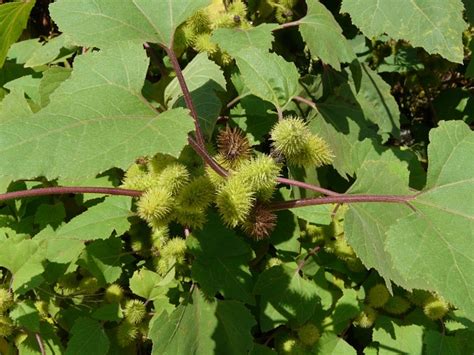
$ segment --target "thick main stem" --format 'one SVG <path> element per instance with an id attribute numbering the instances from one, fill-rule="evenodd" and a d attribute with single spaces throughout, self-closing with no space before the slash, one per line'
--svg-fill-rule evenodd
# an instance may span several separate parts
<path id="1" fill-rule="evenodd" d="M 128 196 L 133 197 L 139 197 L 142 193 L 142 191 L 126 189 L 106 187 L 47 187 L 45 188 L 37 188 L 37 189 L 8 192 L 0 195 L 0 201 L 4 201 L 21 198 L 42 196 L 49 195 L 74 194 L 92 193 L 95 194 L 118 195 Z"/>
<path id="2" fill-rule="evenodd" d="M 199 122 L 198 115 L 193 102 L 188 88 L 181 69 L 177 58 L 173 50 L 167 47 L 163 47 L 167 54 L 175 71 L 177 79 L 183 94 L 186 105 L 190 111 L 192 117 L 194 121 L 195 127 L 195 131 L 198 144 L 203 148 L 205 144 Z"/>
<path id="3" fill-rule="evenodd" d="M 401 203 L 409 205 L 409 202 L 417 196 L 414 195 L 342 195 L 334 196 L 314 198 L 301 199 L 278 202 L 271 203 L 268 207 L 269 210 L 274 211 L 317 205 L 332 204 L 357 203 L 372 203 L 376 202 L 383 203 Z"/>

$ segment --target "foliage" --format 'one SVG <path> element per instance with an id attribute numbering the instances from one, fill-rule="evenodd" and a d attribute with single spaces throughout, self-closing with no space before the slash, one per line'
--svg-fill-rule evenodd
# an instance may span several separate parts
<path id="1" fill-rule="evenodd" d="M 122 1 L 119 7 L 114 0 L 29 1 L 0 4 L 0 354 L 358 354 L 462 354 L 473 353 L 474 321 L 474 165 L 474 109 L 474 8 L 469 0 L 408 0 L 377 2 L 373 0 L 168 0 Z"/>

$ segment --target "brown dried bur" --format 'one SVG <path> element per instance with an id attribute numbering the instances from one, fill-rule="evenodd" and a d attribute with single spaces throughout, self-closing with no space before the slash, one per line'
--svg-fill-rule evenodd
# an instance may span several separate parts
<path id="1" fill-rule="evenodd" d="M 274 229 L 276 225 L 277 218 L 276 214 L 269 210 L 265 208 L 265 206 L 261 204 L 257 204 L 252 211 L 251 211 L 247 220 L 243 225 L 244 232 L 251 236 L 255 240 L 262 240 L 268 238 Z"/>
<path id="2" fill-rule="evenodd" d="M 236 127 L 232 128 L 227 125 L 225 129 L 220 131 L 217 137 L 217 144 L 219 153 L 231 164 L 238 160 L 250 158 L 251 154 L 251 148 L 248 140 L 240 129 Z"/>

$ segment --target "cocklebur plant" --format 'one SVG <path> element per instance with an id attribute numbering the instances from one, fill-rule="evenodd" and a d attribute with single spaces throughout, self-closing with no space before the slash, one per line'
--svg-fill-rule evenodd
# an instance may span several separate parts
<path id="1" fill-rule="evenodd" d="M 126 2 L 118 7 L 105 0 L 47 2 L 10 2 L 0 6 L 1 43 L 0 58 L 0 321 L 1 353 L 50 353 L 252 354 L 272 352 L 294 354 L 361 353 L 386 351 L 432 353 L 445 346 L 456 353 L 472 353 L 472 261 L 466 254 L 470 249 L 472 175 L 471 171 L 472 141 L 470 109 L 472 70 L 472 10 L 467 0 L 439 1 L 433 6 L 414 0 L 395 13 L 387 1 L 374 8 L 362 1 L 270 0 L 261 1 L 201 0 Z M 404 26 L 414 16 L 423 19 L 415 29 Z"/>

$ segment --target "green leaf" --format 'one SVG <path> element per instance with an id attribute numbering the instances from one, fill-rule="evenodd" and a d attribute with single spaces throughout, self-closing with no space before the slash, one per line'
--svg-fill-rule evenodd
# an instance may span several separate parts
<path id="1" fill-rule="evenodd" d="M 335 334 L 330 332 L 325 332 L 318 341 L 315 346 L 315 354 L 324 355 L 356 355 L 358 352 L 343 339 L 339 337 Z"/>
<path id="2" fill-rule="evenodd" d="M 185 79 L 199 117 L 202 130 L 207 136 L 211 136 L 221 108 L 221 102 L 217 95 L 218 92 L 224 92 L 226 89 L 226 81 L 220 67 L 208 58 L 206 53 L 200 53 L 189 63 L 183 71 L 183 74 Z M 178 81 L 175 77 L 165 89 L 165 101 L 169 107 L 186 107 Z"/>
<path id="3" fill-rule="evenodd" d="M 43 204 L 38 207 L 34 216 L 34 220 L 35 224 L 38 224 L 40 229 L 44 229 L 47 225 L 51 225 L 54 228 L 56 228 L 62 223 L 66 216 L 66 212 L 63 203 L 57 203 L 52 205 L 50 204 Z"/>
<path id="4" fill-rule="evenodd" d="M 224 28 L 219 28 L 212 32 L 212 40 L 219 45 L 220 48 L 232 56 L 237 57 L 241 51 L 251 51 L 256 49 L 264 51 L 268 51 L 272 47 L 272 43 L 274 39 L 272 31 L 278 28 L 278 24 L 265 23 L 258 26 L 246 29 L 234 28 L 236 29 Z"/>
<path id="5" fill-rule="evenodd" d="M 453 355 L 462 355 L 466 349 L 460 348 L 456 338 L 452 336 L 447 336 L 436 331 L 427 330 L 423 337 L 423 341 L 425 345 L 427 354 L 440 355 L 446 354 Z"/>
<path id="6" fill-rule="evenodd" d="M 241 51 L 236 58 L 237 64 L 241 72 L 243 80 L 245 84 L 252 94 L 272 103 L 277 107 L 284 108 L 299 91 L 298 84 L 299 74 L 294 64 L 286 61 L 281 57 L 274 53 L 269 53 L 262 50 Z"/>
<path id="7" fill-rule="evenodd" d="M 9 317 L 14 320 L 17 325 L 25 328 L 32 332 L 39 332 L 40 317 L 38 311 L 31 300 L 25 300 L 25 301 L 17 302 L 14 309 L 9 313 Z"/>
<path id="8" fill-rule="evenodd" d="M 38 38 L 33 38 L 31 39 L 25 40 L 18 42 L 14 43 L 10 48 L 7 55 L 7 59 L 14 59 L 16 63 L 23 64 L 29 59 L 38 48 L 41 48 L 42 44 Z"/>
<path id="9" fill-rule="evenodd" d="M 12 289 L 17 293 L 21 294 L 27 291 L 30 287 L 30 283 L 34 281 L 34 279 L 43 273 L 44 269 L 42 262 L 45 260 L 45 253 L 38 242 L 33 239 L 24 239 L 24 237 L 19 236 L 17 237 L 13 237 L 0 241 L 0 266 L 7 268 L 13 275 Z"/>
<path id="10" fill-rule="evenodd" d="M 472 173 L 472 157 L 474 153 L 474 134 L 466 124 L 460 121 L 440 122 L 440 126 L 430 132 L 430 144 L 428 148 L 429 165 L 428 170 L 427 186 L 411 203 L 416 210 L 398 221 L 389 229 L 386 244 L 386 250 L 391 256 L 395 267 L 411 287 L 435 291 L 466 312 L 468 318 L 474 319 L 474 260 L 472 254 L 474 223 L 474 177 Z"/>
<path id="11" fill-rule="evenodd" d="M 295 320 L 298 324 L 302 324 L 309 319 L 320 305 L 319 290 L 317 286 L 312 282 L 303 278 L 299 275 L 297 267 L 295 263 L 279 265 L 264 271 L 260 274 L 254 289 L 254 293 L 260 296 L 260 319 L 262 331 L 267 331 L 274 328 L 280 324 L 284 324 L 291 320 Z"/>
<path id="12" fill-rule="evenodd" d="M 397 282 L 401 281 L 397 272 L 393 269 L 391 257 L 385 250 L 386 233 L 391 225 L 395 223 L 398 219 L 408 215 L 411 211 L 408 206 L 398 204 L 378 203 L 357 203 L 351 205 L 345 217 L 344 226 L 345 234 L 348 242 L 352 247 L 367 269 L 374 267 L 390 287 L 390 279 Z M 354 194 L 411 195 L 408 186 L 408 171 L 403 163 L 391 161 L 378 161 L 366 160 L 358 172 L 358 178 L 347 193 Z"/>
<path id="13" fill-rule="evenodd" d="M 341 11 L 349 13 L 354 24 L 369 38 L 385 33 L 396 40 L 407 40 L 414 46 L 423 47 L 428 53 L 440 55 L 453 62 L 462 63 L 464 56 L 462 40 L 462 34 L 466 26 L 463 17 L 463 5 L 461 0 L 434 0 L 430 1 L 420 0 L 379 1 L 375 0 L 343 0 Z"/>
<path id="14" fill-rule="evenodd" d="M 39 327 L 39 333 L 41 337 L 45 350 L 45 355 L 54 355 L 63 354 L 64 350 L 62 345 L 61 340 L 55 333 L 56 329 L 48 323 L 42 322 Z M 40 354 L 40 350 L 38 346 L 38 341 L 35 334 L 30 333 L 26 339 L 17 345 L 19 354 L 24 355 L 36 355 Z"/>
<path id="15" fill-rule="evenodd" d="M 327 225 L 331 224 L 331 214 L 333 207 L 330 205 L 321 205 L 317 206 L 312 206 L 302 207 L 290 209 L 297 217 L 305 220 L 311 223 Z"/>
<path id="16" fill-rule="evenodd" d="M 68 355 L 97 354 L 106 354 L 109 348 L 110 342 L 103 328 L 99 322 L 86 318 L 79 318 L 74 324 L 71 330 L 72 337 L 69 341 L 65 354 Z"/>
<path id="17" fill-rule="evenodd" d="M 474 112 L 474 95 L 467 90 L 464 90 L 460 88 L 444 89 L 433 101 L 433 106 L 436 112 L 437 120 L 463 120 L 469 124 L 474 122 L 474 116 L 469 113 Z"/>
<path id="18" fill-rule="evenodd" d="M 88 245 L 78 261 L 77 264 L 88 270 L 91 274 L 97 278 L 100 284 L 107 284 L 112 283 L 120 277 L 122 270 L 120 259 L 122 251 L 122 242 L 120 238 L 110 238 L 106 240 L 97 240 Z"/>
<path id="19" fill-rule="evenodd" d="M 31 117 L 19 122 L 0 123 L 0 140 L 2 144 L 0 151 L 0 170 L 2 175 L 10 176 L 14 179 L 33 177 L 43 175 L 49 178 L 68 177 L 76 179 L 93 176 L 112 167 L 127 168 L 137 156 L 154 154 L 158 151 L 177 157 L 187 141 L 187 134 L 193 127 L 192 121 L 184 109 L 174 109 L 158 115 L 140 94 L 148 64 L 146 55 L 142 47 L 124 41 L 113 48 L 76 57 L 73 74 L 50 97 L 51 102 L 48 106 Z"/>
<path id="20" fill-rule="evenodd" d="M 111 196 L 105 198 L 104 201 L 92 207 L 56 230 L 55 234 L 57 238 L 80 240 L 83 241 L 108 238 L 114 230 L 119 236 L 129 229 L 130 223 L 127 219 L 131 214 L 130 210 L 131 206 L 131 198 L 124 196 Z"/>
<path id="21" fill-rule="evenodd" d="M 0 67 L 3 66 L 8 51 L 11 45 L 17 41 L 25 27 L 26 27 L 30 12 L 35 4 L 35 1 L 29 1 L 25 2 L 13 2 L 0 5 L 0 39 L 1 37 L 0 46 Z"/>
<path id="22" fill-rule="evenodd" d="M 11 81 L 10 81 L 3 86 L 10 91 L 18 90 L 16 91 L 22 91 L 35 103 L 39 103 L 39 87 L 41 79 L 38 75 L 32 74 L 34 75 L 26 75 Z M 30 116 L 30 114 L 27 115 L 22 118 L 26 118 Z"/>
<path id="23" fill-rule="evenodd" d="M 347 100 L 347 92 L 349 88 L 346 86 L 337 89 L 335 93 L 326 100 L 318 105 L 318 109 L 309 125 L 311 130 L 326 140 L 330 146 L 335 156 L 333 163 L 334 168 L 343 176 L 353 175 L 359 167 L 354 163 L 353 156 L 360 140 L 374 136 L 374 132 L 369 129 L 364 114 L 359 106 L 356 102 Z"/>
<path id="24" fill-rule="evenodd" d="M 255 321 L 248 310 L 241 303 L 234 301 L 210 301 L 204 298 L 198 290 L 194 290 L 191 299 L 183 303 L 172 313 L 168 315 L 164 312 L 153 322 L 149 334 L 153 344 L 152 354 L 157 355 L 200 354 L 204 355 L 213 354 L 233 354 L 238 355 L 248 353 L 254 344 L 249 330 L 255 325 Z"/>
<path id="25" fill-rule="evenodd" d="M 25 67 L 36 67 L 50 63 L 51 63 L 62 54 L 61 51 L 64 47 L 73 47 L 72 43 L 68 37 L 64 35 L 60 35 L 51 39 L 33 52 L 30 58 L 25 62 Z M 73 52 L 70 50 L 66 52 L 66 56 L 71 56 Z M 64 60 L 64 53 L 61 59 Z"/>
<path id="26" fill-rule="evenodd" d="M 59 66 L 57 67 L 52 67 L 44 72 L 39 87 L 40 100 L 40 104 L 43 108 L 48 105 L 50 101 L 50 96 L 64 81 L 70 77 L 72 70 L 68 68 L 59 67 Z"/>
<path id="27" fill-rule="evenodd" d="M 123 318 L 122 310 L 119 303 L 113 303 L 111 304 L 105 304 L 95 310 L 92 314 L 92 318 L 99 320 L 112 321 L 118 321 Z"/>
<path id="28" fill-rule="evenodd" d="M 130 279 L 130 288 L 133 293 L 148 300 L 152 300 L 159 296 L 167 291 L 166 284 L 160 275 L 155 272 L 142 268 L 142 269 L 135 271 L 133 275 Z"/>
<path id="29" fill-rule="evenodd" d="M 113 0 L 94 0 L 74 1 L 60 0 L 51 5 L 49 9 L 54 21 L 62 32 L 68 35 L 79 44 L 91 47 L 102 47 L 107 46 L 112 42 L 119 42 L 129 40 L 158 43 L 170 48 L 176 28 L 199 9 L 209 5 L 210 0 L 153 0 L 124 2 L 119 5 Z"/>
<path id="30" fill-rule="evenodd" d="M 326 318 L 323 323 L 323 332 L 332 332 L 335 334 L 339 334 L 345 330 L 352 321 L 361 311 L 357 297 L 357 291 L 353 289 L 343 289 L 343 295 L 337 302 L 331 315 Z"/>
<path id="31" fill-rule="evenodd" d="M 379 343 L 379 355 L 393 355 L 395 348 L 397 353 L 400 353 L 414 355 L 419 355 L 423 354 L 423 344 L 422 340 L 423 328 L 417 325 L 401 326 L 397 324 L 394 320 L 381 315 L 377 320 L 375 326 L 373 333 L 373 341 Z"/>
<path id="32" fill-rule="evenodd" d="M 249 304 L 254 304 L 254 297 L 252 296 L 253 282 L 248 263 L 252 257 L 251 250 L 248 245 L 231 230 L 224 227 L 217 215 L 214 214 L 209 216 L 209 223 L 206 224 L 202 231 L 195 231 L 191 236 L 187 238 L 188 251 L 196 257 L 192 266 L 192 278 L 199 283 L 203 291 L 213 296 L 217 292 L 221 292 L 226 299 L 232 299 L 242 301 Z"/>
<path id="33" fill-rule="evenodd" d="M 25 94 L 23 90 L 15 88 L 0 102 L 0 123 L 4 123 L 8 121 L 13 121 L 23 119 L 32 115 L 33 114 L 29 105 L 25 98 Z"/>
<path id="34" fill-rule="evenodd" d="M 308 10 L 306 16 L 299 20 L 299 30 L 311 53 L 314 57 L 318 57 L 325 63 L 329 64 L 337 70 L 341 69 L 340 63 L 350 62 L 356 58 L 354 53 L 347 39 L 343 36 L 341 28 L 329 10 L 317 0 L 307 0 Z"/>
<path id="35" fill-rule="evenodd" d="M 356 84 L 354 78 L 351 82 L 351 87 L 355 97 L 361 108 L 367 120 L 376 124 L 379 128 L 379 133 L 388 133 L 395 137 L 399 137 L 400 133 L 400 112 L 397 103 L 391 93 L 391 87 L 378 74 L 363 63 L 360 64 L 361 74 L 360 83 Z"/>

